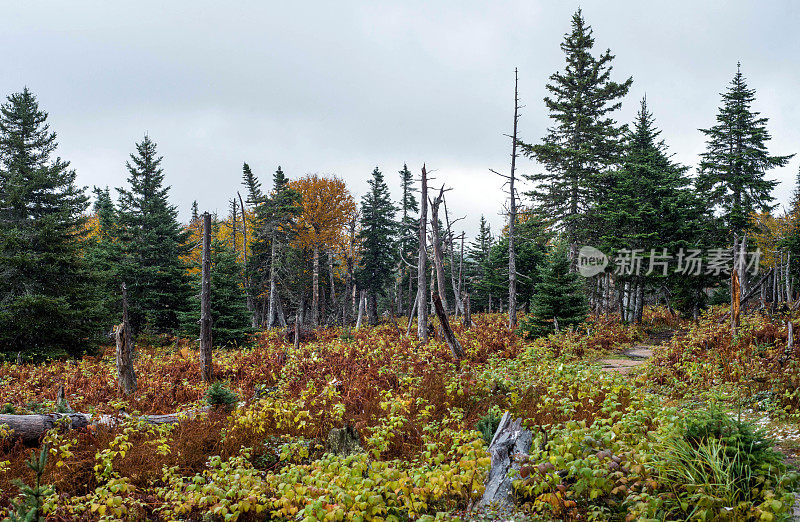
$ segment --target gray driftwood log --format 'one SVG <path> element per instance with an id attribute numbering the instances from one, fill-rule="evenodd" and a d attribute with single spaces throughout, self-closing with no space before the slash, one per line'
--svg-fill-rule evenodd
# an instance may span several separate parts
<path id="1" fill-rule="evenodd" d="M 73 429 L 85 428 L 92 424 L 99 425 L 113 426 L 122 423 L 125 417 L 131 417 L 127 414 L 123 417 L 108 415 L 93 416 L 85 413 L 52 413 L 48 414 L 26 414 L 22 415 L 8 414 L 0 414 L 0 425 L 5 424 L 14 431 L 14 437 L 20 437 L 25 444 L 36 444 L 46 432 L 55 427 L 59 421 L 63 422 Z M 177 423 L 193 416 L 204 410 L 192 411 L 178 414 L 146 415 L 136 418 L 151 424 Z"/>
<path id="2" fill-rule="evenodd" d="M 513 479 L 508 472 L 512 470 L 519 471 L 523 459 L 529 454 L 533 438 L 532 433 L 521 426 L 523 419 L 512 419 L 508 411 L 503 415 L 489 447 L 489 451 L 491 458 L 491 468 L 485 483 L 485 491 L 477 506 L 484 507 L 491 504 L 501 508 L 512 508 L 514 498 L 512 483 Z"/>

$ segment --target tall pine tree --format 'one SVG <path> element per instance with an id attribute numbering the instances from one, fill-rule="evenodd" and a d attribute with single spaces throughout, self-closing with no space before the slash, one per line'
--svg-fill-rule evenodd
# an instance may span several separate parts
<path id="1" fill-rule="evenodd" d="M 701 131 L 707 137 L 706 152 L 701 155 L 701 162 L 696 181 L 697 191 L 706 195 L 710 204 L 720 209 L 725 224 L 730 232 L 741 234 L 750 228 L 750 215 L 757 211 L 769 211 L 773 206 L 771 193 L 777 182 L 765 179 L 766 172 L 775 167 L 784 166 L 792 156 L 775 156 L 768 154 L 767 143 L 771 137 L 766 127 L 769 120 L 751 107 L 755 99 L 755 90 L 748 87 L 737 63 L 737 71 L 726 92 L 722 94 L 722 104 L 716 118 L 717 124 Z"/>
<path id="2" fill-rule="evenodd" d="M 386 286 L 391 279 L 397 262 L 396 236 L 398 227 L 395 218 L 396 208 L 392 202 L 387 185 L 380 170 L 376 167 L 372 173 L 372 178 L 368 181 L 370 189 L 363 197 L 361 203 L 361 219 L 362 261 L 358 277 L 361 288 L 367 290 L 369 298 L 369 317 L 373 324 L 377 322 L 377 297 L 384 293 Z"/>
<path id="3" fill-rule="evenodd" d="M 541 144 L 521 146 L 524 154 L 539 161 L 547 169 L 544 173 L 526 176 L 537 185 L 528 195 L 532 197 L 536 213 L 566 233 L 574 255 L 576 246 L 586 228 L 584 219 L 590 211 L 601 174 L 619 161 L 622 150 L 623 128 L 611 116 L 621 105 L 621 98 L 626 95 L 632 83 L 632 77 L 619 84 L 610 79 L 613 56 L 608 49 L 597 57 L 591 54 L 594 44 L 591 27 L 587 25 L 579 9 L 572 17 L 572 31 L 566 35 L 561 47 L 566 57 L 566 70 L 552 75 L 546 87 L 550 93 L 544 100 L 553 122 Z"/>
<path id="4" fill-rule="evenodd" d="M 133 330 L 138 333 L 147 328 L 155 332 L 171 332 L 180 325 L 180 315 L 188 310 L 192 293 L 192 287 L 182 257 L 189 253 L 188 236 L 178 221 L 176 207 L 168 202 L 169 187 L 164 185 L 164 174 L 161 165 L 162 157 L 158 156 L 156 145 L 146 134 L 142 141 L 136 144 L 136 152 L 126 164 L 129 173 L 128 182 L 131 188 L 118 188 L 119 198 L 118 224 L 123 257 L 119 267 L 118 279 L 127 285 L 130 304 L 130 313 Z"/>
<path id="5" fill-rule="evenodd" d="M 85 238 L 85 219 L 82 215 L 89 203 L 83 189 L 75 185 L 76 175 L 67 162 L 53 156 L 57 148 L 56 134 L 50 131 L 46 113 L 40 110 L 35 96 L 26 88 L 22 92 L 12 94 L 0 108 L 0 351 L 4 355 L 22 352 L 35 359 L 66 353 L 77 355 L 88 349 L 88 338 L 97 327 L 97 305 L 94 290 L 94 277 L 81 253 Z"/>

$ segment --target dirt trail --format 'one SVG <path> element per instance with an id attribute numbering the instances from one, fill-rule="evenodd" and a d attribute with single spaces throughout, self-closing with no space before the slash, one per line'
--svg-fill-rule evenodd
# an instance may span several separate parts
<path id="1" fill-rule="evenodd" d="M 622 352 L 619 356 L 601 359 L 597 361 L 602 367 L 603 371 L 612 371 L 625 374 L 644 364 L 649 359 L 652 357 L 654 349 L 669 341 L 675 333 L 670 330 L 650 336 L 647 343 L 634 346 Z"/>

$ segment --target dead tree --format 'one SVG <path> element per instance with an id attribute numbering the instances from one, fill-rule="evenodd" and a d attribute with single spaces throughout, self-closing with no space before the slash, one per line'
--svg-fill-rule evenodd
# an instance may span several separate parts
<path id="1" fill-rule="evenodd" d="M 203 237 L 202 270 L 201 303 L 200 332 L 200 345 L 201 373 L 203 381 L 208 382 L 212 381 L 212 321 L 210 307 L 210 287 L 211 267 L 210 252 L 211 244 L 210 240 L 211 234 L 211 216 L 207 211 L 203 216 L 204 220 Z"/>
<path id="2" fill-rule="evenodd" d="M 445 278 L 443 266 L 443 260 L 442 247 L 439 229 L 438 211 L 444 197 L 445 188 L 442 186 L 437 197 L 430 200 L 431 210 L 431 239 L 433 248 L 434 262 L 438 295 L 447 313 L 448 310 L 445 287 Z"/>
<path id="3" fill-rule="evenodd" d="M 509 272 L 509 297 L 508 301 L 509 325 L 513 329 L 517 323 L 517 279 L 515 245 L 515 228 L 517 217 L 516 195 L 515 188 L 515 174 L 518 142 L 517 137 L 519 116 L 518 71 L 515 67 L 514 119 L 513 124 L 513 133 L 509 136 L 512 140 L 510 175 L 506 175 L 490 169 L 494 173 L 506 179 L 509 186 L 508 236 L 509 240 L 508 246 L 509 262 L 508 268 Z"/>
<path id="4" fill-rule="evenodd" d="M 137 388 L 137 380 L 133 364 L 133 345 L 128 312 L 128 302 L 127 298 L 126 283 L 121 283 L 123 315 L 123 321 L 116 329 L 115 335 L 116 341 L 116 363 L 119 387 L 125 395 L 131 395 L 135 393 Z"/>
<path id="5" fill-rule="evenodd" d="M 359 293 L 358 316 L 357 314 L 356 329 L 361 327 L 365 310 L 366 294 L 365 290 L 361 289 Z"/>
<path id="6" fill-rule="evenodd" d="M 463 303 L 460 290 L 460 281 L 456 283 L 455 264 L 454 235 L 452 225 L 464 218 L 458 218 L 451 222 L 448 214 L 446 199 L 443 198 L 443 203 L 445 214 L 446 233 L 448 253 L 450 261 L 450 279 L 455 301 L 455 309 L 456 315 L 463 312 Z"/>
<path id="7" fill-rule="evenodd" d="M 470 298 L 470 294 L 466 293 L 464 297 L 464 309 L 463 324 L 465 329 L 469 329 L 472 325 L 471 309 Z"/>
<path id="8" fill-rule="evenodd" d="M 245 269 L 244 274 L 244 286 L 245 290 L 247 307 L 251 315 L 251 319 L 253 328 L 257 327 L 258 325 L 251 293 L 251 288 L 249 275 L 247 269 L 247 235 L 246 210 L 240 192 L 237 191 L 242 214 L 243 249 L 243 257 Z"/>
<path id="9" fill-rule="evenodd" d="M 419 247 L 417 271 L 417 315 L 418 319 L 417 330 L 418 338 L 422 343 L 427 342 L 428 338 L 428 311 L 426 291 L 427 287 L 426 275 L 427 263 L 427 253 L 426 248 L 427 240 L 427 174 L 425 164 L 422 165 L 421 184 L 420 218 L 418 234 L 419 242 Z"/>
<path id="10" fill-rule="evenodd" d="M 464 351 L 458 340 L 455 336 L 450 326 L 447 314 L 443 307 L 441 299 L 438 294 L 433 294 L 434 307 L 441 326 L 441 329 L 447 343 L 451 350 L 453 357 L 460 359 L 464 357 Z"/>

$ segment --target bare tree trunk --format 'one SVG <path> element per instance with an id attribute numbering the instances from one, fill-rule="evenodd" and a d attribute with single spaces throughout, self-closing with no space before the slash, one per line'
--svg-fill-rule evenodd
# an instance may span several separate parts
<path id="1" fill-rule="evenodd" d="M 464 297 L 464 309 L 463 324 L 465 329 L 469 329 L 472 325 L 471 312 L 470 295 L 468 292 Z"/>
<path id="2" fill-rule="evenodd" d="M 128 304 L 126 286 L 123 282 L 121 288 L 122 294 L 123 320 L 122 324 L 118 326 L 116 333 L 116 361 L 118 380 L 121 389 L 126 396 L 134 394 L 137 388 L 137 380 L 133 364 L 133 345 L 128 314 Z"/>
<path id="3" fill-rule="evenodd" d="M 438 218 L 438 209 L 443 199 L 444 187 L 441 188 L 439 194 L 435 199 L 431 200 L 431 217 L 432 237 L 433 249 L 438 295 L 444 307 L 446 314 L 450 308 L 447 305 L 445 286 L 445 277 L 443 267 L 443 260 L 441 246 L 441 239 L 439 235 Z"/>
<path id="4" fill-rule="evenodd" d="M 641 324 L 642 322 L 644 302 L 644 281 L 639 279 L 637 287 L 636 304 L 634 322 L 637 324 Z"/>
<path id="5" fill-rule="evenodd" d="M 315 244 L 313 248 L 313 263 L 312 286 L 312 327 L 317 328 L 319 325 L 319 245 Z"/>
<path id="6" fill-rule="evenodd" d="M 248 243 L 247 238 L 246 210 L 240 193 L 237 191 L 242 213 L 243 231 L 243 255 L 245 271 L 244 272 L 244 286 L 245 290 L 247 307 L 251 314 L 252 327 L 255 328 L 258 326 L 251 290 L 250 277 L 249 279 L 247 264 L 247 247 Z"/>
<path id="7" fill-rule="evenodd" d="M 413 304 L 408 317 L 408 322 L 406 332 L 406 337 L 410 334 L 412 322 L 413 320 L 414 314 L 418 305 L 418 300 L 414 299 Z"/>
<path id="8" fill-rule="evenodd" d="M 421 208 L 418 234 L 419 242 L 419 246 L 417 272 L 417 311 L 418 319 L 417 330 L 418 338 L 422 343 L 427 342 L 428 338 L 427 334 L 428 328 L 428 311 L 426 290 L 427 290 L 426 272 L 427 268 L 427 253 L 426 249 L 427 239 L 427 204 L 428 200 L 427 191 L 427 174 L 425 165 L 423 163 L 421 178 Z"/>
<path id="9" fill-rule="evenodd" d="M 331 308 L 335 310 L 336 303 L 335 280 L 334 276 L 334 272 L 333 255 L 331 251 L 328 251 L 328 260 L 330 284 L 330 300 Z"/>
<path id="10" fill-rule="evenodd" d="M 433 294 L 434 307 L 447 343 L 451 350 L 453 356 L 458 359 L 463 358 L 464 352 L 458 340 L 455 336 L 450 326 L 448 318 L 439 295 Z"/>
<path id="11" fill-rule="evenodd" d="M 297 314 L 295 316 L 294 331 L 293 346 L 296 351 L 299 347 L 299 318 Z"/>
<path id="12" fill-rule="evenodd" d="M 446 232 L 448 252 L 450 263 L 450 274 L 451 286 L 454 294 L 455 306 L 455 314 L 463 313 L 463 305 L 460 292 L 460 288 L 457 284 L 455 270 L 454 236 L 452 229 L 452 223 L 450 222 L 447 207 L 446 199 L 443 199 L 443 202 L 445 214 L 445 222 L 447 227 Z"/>
<path id="13" fill-rule="evenodd" d="M 366 301 L 365 290 L 361 289 L 359 295 L 359 299 L 358 312 L 356 324 L 355 328 L 360 328 L 362 324 L 364 314 L 365 302 Z"/>
<path id="14" fill-rule="evenodd" d="M 515 69 L 515 91 L 514 116 L 512 142 L 511 167 L 509 181 L 510 198 L 508 227 L 509 247 L 508 245 L 509 261 L 509 327 L 514 328 L 517 323 L 517 283 L 516 266 L 515 243 L 516 208 L 515 191 L 515 166 L 517 154 L 517 132 L 519 116 L 518 77 L 517 69 Z"/>
<path id="15" fill-rule="evenodd" d="M 208 382 L 212 381 L 212 322 L 210 306 L 210 277 L 211 263 L 210 259 L 211 255 L 210 251 L 211 245 L 210 239 L 211 233 L 211 216 L 207 211 L 203 216 L 204 220 L 203 239 L 202 268 L 201 307 L 200 349 L 201 365 L 201 373 L 203 381 Z"/>
<path id="16" fill-rule="evenodd" d="M 276 295 L 275 301 L 276 305 L 276 312 L 278 323 L 281 328 L 286 328 L 287 323 L 282 303 L 280 296 Z M 275 293 L 277 294 L 277 289 Z"/>
<path id="17" fill-rule="evenodd" d="M 276 315 L 276 302 L 278 298 L 277 294 L 276 271 L 276 254 L 277 246 L 275 238 L 273 236 L 272 240 L 270 257 L 269 290 L 269 303 L 266 324 L 267 328 L 271 328 L 275 325 Z"/>

